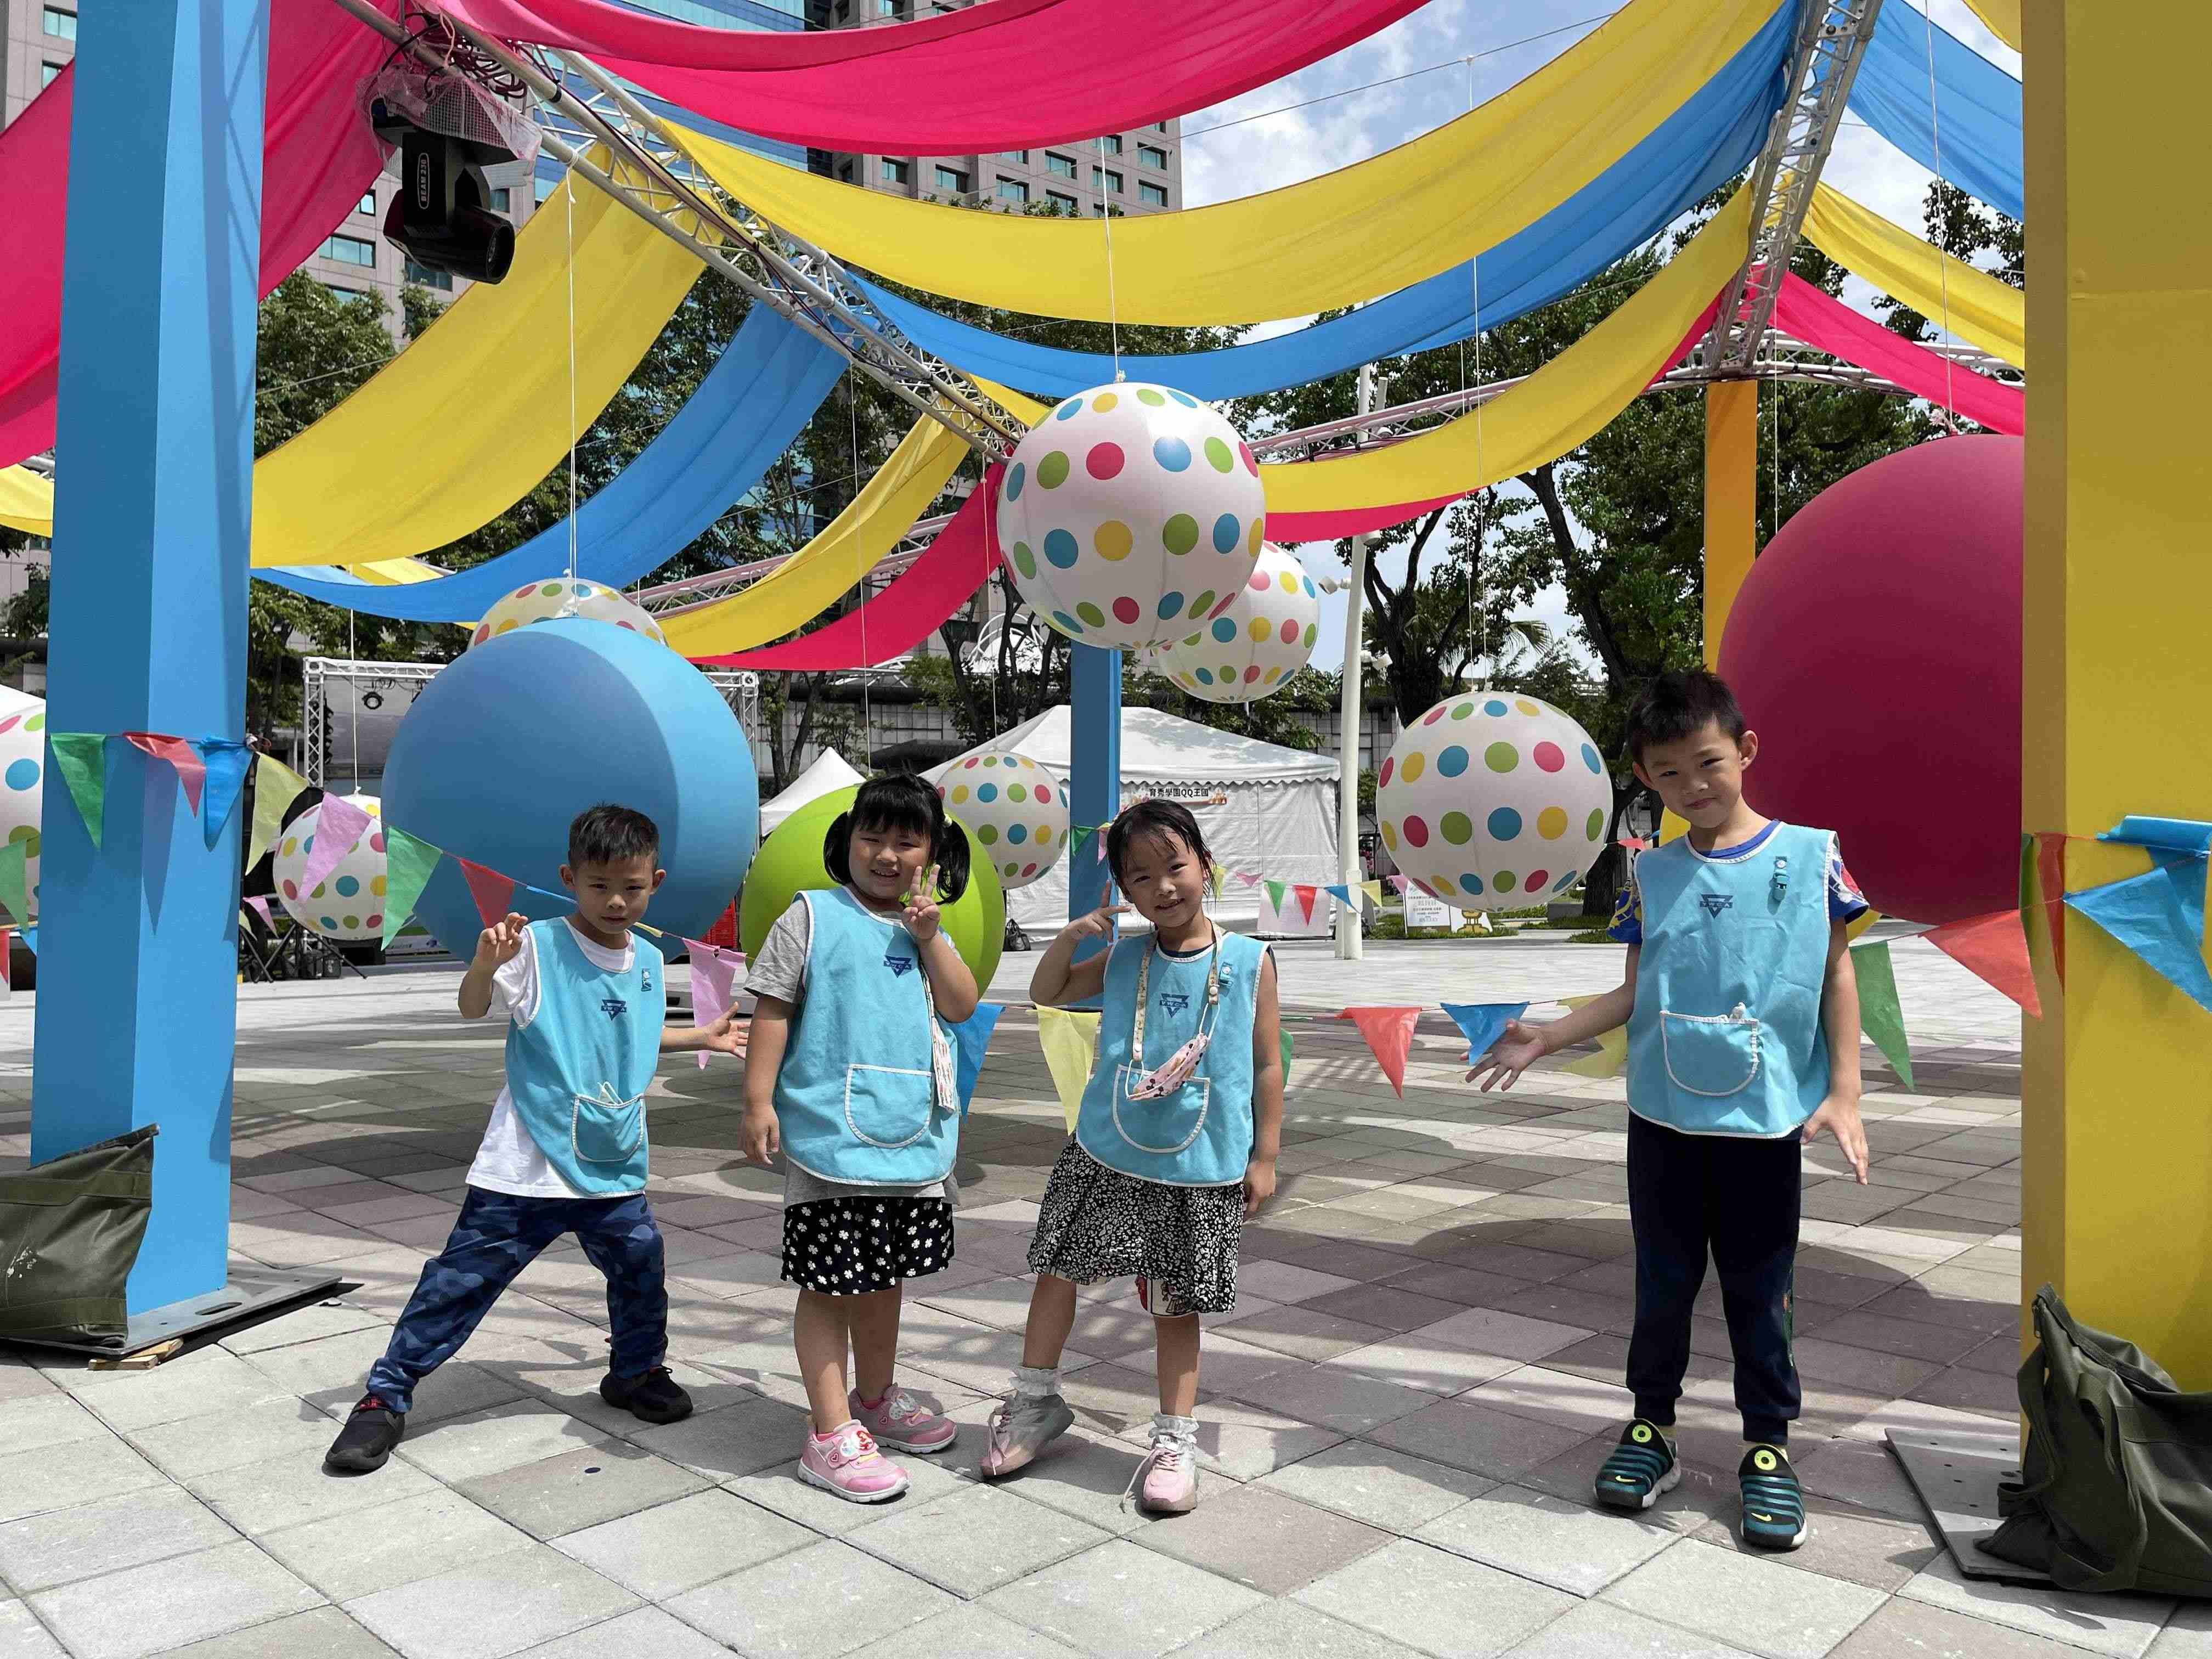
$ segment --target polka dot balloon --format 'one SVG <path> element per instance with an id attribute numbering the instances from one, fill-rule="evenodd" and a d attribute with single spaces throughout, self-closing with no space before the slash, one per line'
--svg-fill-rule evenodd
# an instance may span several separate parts
<path id="1" fill-rule="evenodd" d="M 39 896 L 41 806 L 46 769 L 46 706 L 40 697 L 0 686 L 0 844 L 23 843 L 27 854 L 26 879 L 31 916 L 10 918 L 18 924 L 36 920 Z"/>
<path id="2" fill-rule="evenodd" d="M 1574 885 L 1602 849 L 1613 791 L 1603 758 L 1577 721 L 1549 703 L 1513 692 L 1469 692 L 1439 702 L 1401 732 L 1377 775 L 1377 811 L 1383 842 L 1400 870 L 1429 895 L 1464 911 L 1538 905 Z"/>
<path id="3" fill-rule="evenodd" d="M 1285 549 L 1266 543 L 1254 572 L 1227 608 L 1192 634 L 1158 652 L 1151 666 L 1191 696 L 1213 702 L 1249 702 L 1274 692 L 1307 663 L 1318 636 L 1319 591 L 1299 562 Z"/>
<path id="4" fill-rule="evenodd" d="M 1234 429 L 1213 409 L 1178 389 L 1122 382 L 1066 398 L 1022 441 L 1003 477 L 995 505 L 998 543 L 1024 599 L 1060 633 L 1083 644 L 1132 649 L 1176 641 L 1224 612 L 1249 579 L 1261 547 L 1266 508 L 1257 463 Z"/>
<path id="5" fill-rule="evenodd" d="M 971 859 L 993 865 L 1003 888 L 1011 890 L 1028 885 L 1042 876 L 1062 854 L 1067 840 L 1069 810 L 1064 784 L 1054 773 L 1022 755 L 1002 753 L 969 757 L 951 765 L 939 782 L 939 792 L 948 809 L 971 833 Z"/>
<path id="6" fill-rule="evenodd" d="M 618 591 L 592 580 L 561 578 L 532 584 L 507 593 L 486 612 L 471 635 L 471 646 L 518 628 L 564 615 L 573 615 L 607 622 L 665 643 L 663 632 L 652 616 Z"/>
<path id="7" fill-rule="evenodd" d="M 370 815 L 370 826 L 325 878 L 309 892 L 301 892 L 301 878 L 316 837 L 309 832 L 316 817 L 313 810 L 302 814 L 278 842 L 272 872 L 277 893 L 287 911 L 301 924 L 331 939 L 350 942 L 380 939 L 384 927 L 387 869 L 386 840 L 378 797 L 356 793 L 346 798 Z"/>

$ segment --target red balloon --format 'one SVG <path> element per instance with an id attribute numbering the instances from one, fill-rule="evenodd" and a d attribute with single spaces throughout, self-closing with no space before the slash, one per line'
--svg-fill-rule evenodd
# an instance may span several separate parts
<path id="1" fill-rule="evenodd" d="M 1747 796 L 1766 816 L 1836 830 L 1846 864 L 1882 913 L 1934 925 L 2014 905 L 2021 822 L 2021 583 L 2023 443 L 2016 436 L 1967 436 L 1930 441 L 1882 459 L 1838 481 L 1798 513 L 1759 556 L 1729 612 L 1717 668 L 1735 690 L 1761 746 L 1747 778 Z"/>

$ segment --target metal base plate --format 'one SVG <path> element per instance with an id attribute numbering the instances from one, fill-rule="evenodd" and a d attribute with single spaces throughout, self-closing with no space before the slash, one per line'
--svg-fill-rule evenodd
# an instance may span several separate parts
<path id="1" fill-rule="evenodd" d="M 1977 1549 L 1976 1540 L 1992 1535 L 2000 1524 L 1998 1484 L 2020 1478 L 2020 1453 L 2016 1437 L 2000 1435 L 1903 1433 L 1892 1430 L 1887 1441 L 1961 1574 L 1970 1578 L 2047 1587 L 2053 1583 L 2048 1576 Z"/>
<path id="2" fill-rule="evenodd" d="M 260 1268 L 234 1268 L 221 1290 L 131 1315 L 122 1345 L 87 1342 L 73 1343 L 8 1338 L 26 1346 L 82 1354 L 89 1358 L 118 1358 L 173 1339 L 186 1338 L 210 1328 L 242 1324 L 296 1303 L 325 1294 L 343 1281 L 343 1275 L 322 1270 L 284 1271 Z"/>

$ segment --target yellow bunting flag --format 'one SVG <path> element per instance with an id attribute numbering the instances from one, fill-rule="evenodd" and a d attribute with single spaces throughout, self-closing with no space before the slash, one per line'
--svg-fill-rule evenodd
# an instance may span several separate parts
<path id="1" fill-rule="evenodd" d="M 1383 885 L 1379 879 L 1363 881 L 1358 884 L 1358 890 L 1368 896 L 1379 911 L 1383 903 Z"/>
<path id="2" fill-rule="evenodd" d="M 254 778 L 254 808 L 246 867 L 250 870 L 258 865 L 281 830 L 286 810 L 310 784 L 287 765 L 265 754 L 257 757 Z"/>
<path id="3" fill-rule="evenodd" d="M 1101 1016 L 1097 1012 L 1078 1012 L 1041 1006 L 1037 1009 L 1040 1043 L 1063 1109 L 1067 1131 L 1073 1133 L 1079 1106 L 1091 1070 Z"/>
<path id="4" fill-rule="evenodd" d="M 1598 1037 L 1599 1053 L 1569 1062 L 1560 1069 L 1579 1075 L 1595 1078 L 1609 1078 L 1620 1074 L 1625 1068 L 1627 1057 L 1626 1028 L 1619 1026 Z M 1578 1009 L 1596 999 L 1595 994 L 1560 999 L 1570 1009 Z"/>

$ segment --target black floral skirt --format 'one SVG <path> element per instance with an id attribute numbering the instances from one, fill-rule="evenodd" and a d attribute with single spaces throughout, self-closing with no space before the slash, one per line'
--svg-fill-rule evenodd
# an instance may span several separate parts
<path id="1" fill-rule="evenodd" d="M 856 1196 L 822 1200 L 790 1206 L 785 1209 L 782 1279 L 830 1296 L 863 1294 L 891 1288 L 908 1279 L 936 1273 L 950 1263 L 954 1255 L 953 1206 L 946 1199 L 904 1196 Z"/>
<path id="2" fill-rule="evenodd" d="M 1072 1137 L 1055 1162 L 1043 1199 L 1028 1262 L 1031 1269 L 1085 1285 L 1121 1278 L 1136 1278 L 1148 1309 L 1158 1316 L 1228 1311 L 1236 1305 L 1238 1250 L 1243 1210 L 1243 1183 L 1200 1187 L 1170 1186 L 1127 1175 L 1101 1165 Z"/>

